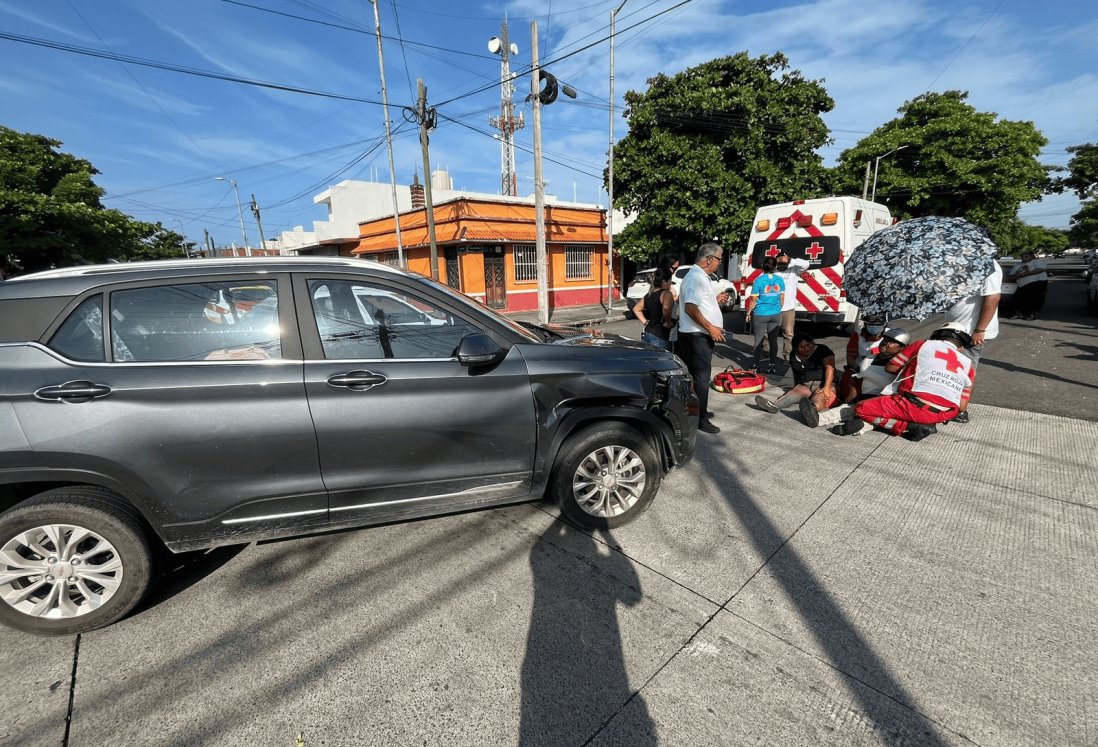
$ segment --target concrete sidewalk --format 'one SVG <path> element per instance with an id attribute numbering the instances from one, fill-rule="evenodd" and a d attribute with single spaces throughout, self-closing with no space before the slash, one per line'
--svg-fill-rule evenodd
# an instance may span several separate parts
<path id="1" fill-rule="evenodd" d="M 793 414 L 767 415 L 743 397 L 713 395 L 720 436 L 700 435 L 696 461 L 667 478 L 650 512 L 623 529 L 589 535 L 560 524 L 548 507 L 531 505 L 236 549 L 188 559 L 141 612 L 110 628 L 73 639 L 39 639 L 0 628 L 0 744 L 98 745 L 293 745 L 299 733 L 306 745 L 480 744 L 761 745 L 1098 745 L 1098 423 L 975 405 L 971 425 L 950 425 L 918 445 L 877 434 L 848 439 L 804 427 Z"/>

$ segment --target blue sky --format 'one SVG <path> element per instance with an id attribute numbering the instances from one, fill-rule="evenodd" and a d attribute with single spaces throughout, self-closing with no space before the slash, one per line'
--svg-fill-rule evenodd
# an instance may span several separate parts
<path id="1" fill-rule="evenodd" d="M 1098 139 L 1098 3 L 1075 0 L 837 0 L 750 2 L 727 0 L 629 0 L 617 17 L 615 80 L 618 139 L 626 133 L 620 107 L 625 90 L 644 90 L 646 79 L 746 49 L 752 56 L 782 50 L 806 77 L 823 80 L 837 107 L 825 117 L 835 142 L 820 151 L 828 163 L 924 90 L 967 89 L 972 105 L 1008 119 L 1033 121 L 1049 140 L 1042 162 L 1064 165 L 1067 146 Z M 237 180 L 245 203 L 256 194 L 267 236 L 326 217 L 312 196 L 344 178 L 389 179 L 381 106 L 372 103 L 266 89 L 0 39 L 0 124 L 64 141 L 63 149 L 88 159 L 99 169 L 108 205 L 200 238 L 205 227 L 220 245 L 241 240 L 235 197 L 218 175 Z M 581 92 L 575 101 L 562 98 L 542 112 L 547 190 L 564 199 L 606 203 L 600 186 L 609 136 L 609 15 L 621 0 L 521 0 L 510 2 L 379 0 L 388 87 L 398 181 L 406 184 L 423 165 L 414 127 L 404 123 L 402 108 L 415 103 L 417 78 L 424 78 L 430 103 L 438 106 L 440 127 L 431 136 L 432 167 L 448 168 L 457 189 L 498 192 L 500 156 L 487 119 L 499 106 L 499 61 L 486 48 L 505 14 L 520 52 L 513 70 L 530 62 L 531 20 L 538 23 L 540 56 L 544 64 L 594 42 L 594 46 L 545 67 Z M 190 0 L 170 3 L 139 0 L 0 0 L 0 32 L 186 68 L 380 102 L 377 52 L 369 0 Z M 1079 203 L 1066 194 L 1023 207 L 1022 217 L 1030 222 L 1064 229 Z M 516 135 L 519 191 L 533 191 L 530 110 L 522 103 L 529 84 L 522 78 L 516 99 L 529 124 Z M 245 207 L 249 239 L 254 243 L 257 228 Z"/>

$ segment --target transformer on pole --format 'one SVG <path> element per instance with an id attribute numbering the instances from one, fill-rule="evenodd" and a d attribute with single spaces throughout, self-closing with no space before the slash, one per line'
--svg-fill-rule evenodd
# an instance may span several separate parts
<path id="1" fill-rule="evenodd" d="M 501 195 L 518 196 L 514 138 L 515 131 L 524 127 L 524 115 L 520 112 L 517 119 L 514 112 L 513 97 L 515 90 L 510 70 L 510 57 L 519 53 L 518 45 L 509 41 L 507 23 L 505 19 L 501 25 L 501 37 L 491 37 L 488 43 L 489 52 L 501 56 L 501 92 L 500 115 L 489 118 L 490 124 L 500 132 L 499 138 L 501 145 Z"/>

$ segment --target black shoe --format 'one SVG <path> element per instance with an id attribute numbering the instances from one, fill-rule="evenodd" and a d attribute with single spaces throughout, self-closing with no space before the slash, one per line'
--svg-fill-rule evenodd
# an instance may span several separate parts
<path id="1" fill-rule="evenodd" d="M 711 420 L 711 419 L 715 417 L 715 413 L 712 411 L 707 411 L 706 414 L 707 419 Z"/>
<path id="2" fill-rule="evenodd" d="M 803 398 L 799 404 L 799 409 L 803 419 L 808 426 L 814 428 L 819 425 L 819 411 L 809 398 Z"/>
<path id="3" fill-rule="evenodd" d="M 933 434 L 937 433 L 937 429 L 935 425 L 929 425 L 910 423 L 906 429 L 903 437 L 913 442 L 918 442 Z"/>
<path id="4" fill-rule="evenodd" d="M 1031 314 L 1027 314 L 1022 317 L 1023 320 L 1028 321 L 1032 321 L 1036 319 L 1035 315 Z"/>
<path id="5" fill-rule="evenodd" d="M 704 423 L 699 423 L 698 428 L 699 431 L 707 433 L 714 434 L 720 433 L 720 428 L 713 424 L 708 422 Z"/>
<path id="6" fill-rule="evenodd" d="M 956 414 L 957 415 L 950 421 L 961 424 L 966 424 L 970 422 L 970 417 L 967 411 Z"/>

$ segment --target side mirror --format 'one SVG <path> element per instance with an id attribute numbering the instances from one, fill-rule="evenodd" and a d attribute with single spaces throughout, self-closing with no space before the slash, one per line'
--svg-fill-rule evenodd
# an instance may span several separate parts
<path id="1" fill-rule="evenodd" d="M 502 359 L 507 353 L 491 337 L 485 334 L 478 333 L 466 335 L 461 341 L 456 351 L 456 355 L 460 363 L 465 366 L 478 366 L 492 364 Z"/>

